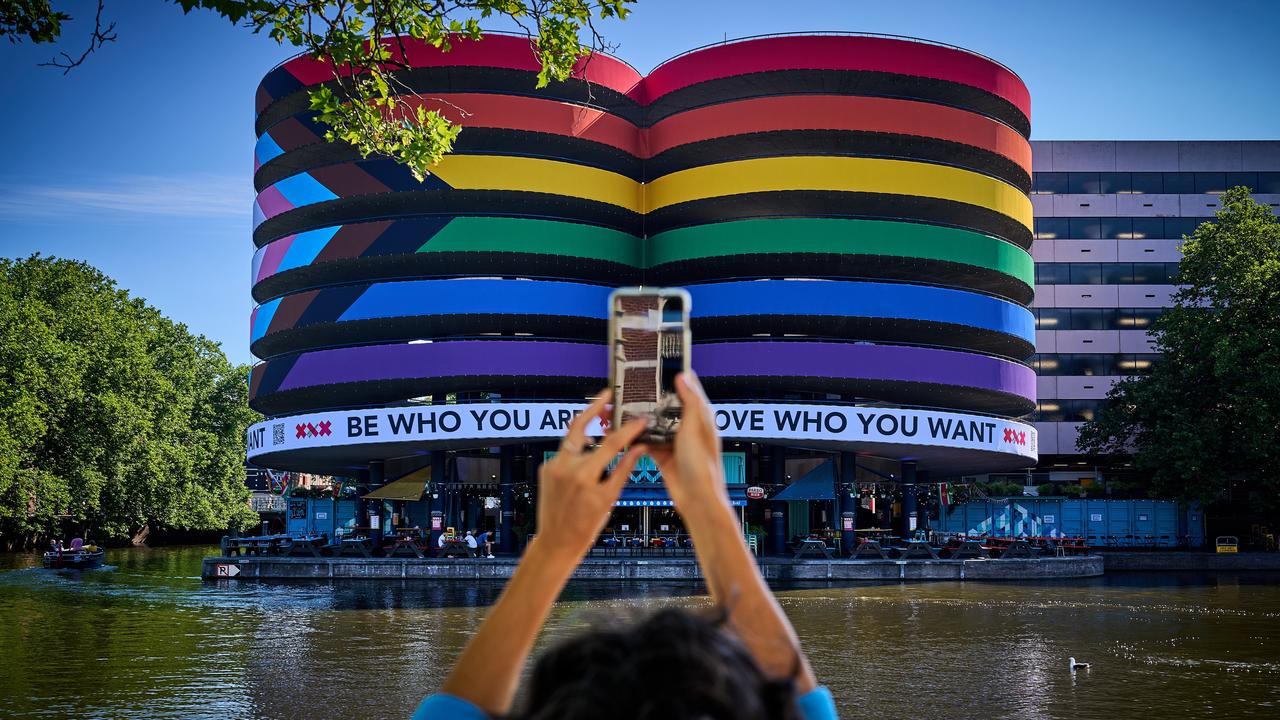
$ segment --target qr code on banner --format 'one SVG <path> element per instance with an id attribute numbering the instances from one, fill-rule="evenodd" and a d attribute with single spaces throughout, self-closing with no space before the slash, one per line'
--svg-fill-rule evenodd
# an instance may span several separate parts
<path id="1" fill-rule="evenodd" d="M 285 425 L 282 423 L 277 423 L 273 425 L 273 445 L 282 445 L 285 441 Z"/>

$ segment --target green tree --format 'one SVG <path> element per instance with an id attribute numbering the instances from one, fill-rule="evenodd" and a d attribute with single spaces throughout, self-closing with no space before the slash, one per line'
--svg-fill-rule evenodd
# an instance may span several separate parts
<path id="1" fill-rule="evenodd" d="M 1280 508 L 1280 223 L 1269 208 L 1254 201 L 1244 187 L 1226 192 L 1215 221 L 1204 223 L 1185 239 L 1174 303 L 1153 325 L 1155 348 L 1165 356 L 1145 375 L 1124 379 L 1113 388 L 1097 418 L 1082 427 L 1080 446 L 1087 451 L 1104 454 L 1132 453 L 1136 467 L 1150 474 L 1154 494 L 1207 504 L 1228 497 L 1265 513 Z"/>
<path id="2" fill-rule="evenodd" d="M 9 545 L 29 543 L 35 537 L 65 529 L 120 538 L 148 529 L 212 530 L 246 526 L 255 521 L 243 482 L 244 432 L 257 415 L 247 407 L 246 367 L 231 365 L 216 344 L 163 317 L 155 308 L 117 288 L 113 281 L 85 263 L 35 256 L 22 260 L 0 260 L 0 537 Z"/>
<path id="3" fill-rule="evenodd" d="M 405 37 L 449 51 L 452 40 L 481 38 L 480 21 L 503 17 L 523 29 L 541 66 L 535 86 L 569 79 L 579 59 L 607 47 L 595 24 L 603 19 L 626 19 L 635 0 L 171 0 L 188 12 L 197 9 L 211 10 L 232 22 L 308 53 L 330 65 L 334 81 L 310 91 L 310 104 L 320 121 L 329 126 L 325 140 L 352 144 L 363 156 L 384 155 L 406 164 L 420 181 L 451 148 L 461 128 L 440 114 L 405 100 L 414 94 L 396 76 L 407 67 L 403 62 Z M 46 43 L 60 38 L 62 23 L 71 17 L 52 8 L 49 0 L 0 0 L 0 38 Z M 94 50 L 115 39 L 114 24 L 103 20 L 103 2 L 99 0 L 95 25 L 87 48 L 78 58 L 66 53 L 46 64 L 68 71 L 82 63 Z"/>

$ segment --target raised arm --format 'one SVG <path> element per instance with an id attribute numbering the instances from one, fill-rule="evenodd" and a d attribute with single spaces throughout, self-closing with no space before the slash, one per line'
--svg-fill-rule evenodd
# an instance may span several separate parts
<path id="1" fill-rule="evenodd" d="M 698 381 L 692 374 L 683 374 L 677 378 L 677 390 L 683 406 L 683 418 L 673 448 L 650 450 L 660 467 L 667 488 L 690 533 L 699 562 L 713 600 L 728 612 L 728 621 L 766 675 L 776 679 L 794 677 L 797 693 L 804 694 L 817 687 L 815 678 L 792 627 L 759 572 L 731 506 L 724 479 L 720 443 L 711 407 Z"/>
<path id="2" fill-rule="evenodd" d="M 645 451 L 644 445 L 632 447 L 606 479 L 603 475 L 609 461 L 639 436 L 646 424 L 640 419 L 608 433 L 598 450 L 586 452 L 586 428 L 591 419 L 603 416 L 611 393 L 605 390 L 587 410 L 574 419 L 555 457 L 540 468 L 537 508 L 537 536 L 529 546 L 514 575 L 457 662 L 440 691 L 469 702 L 492 716 L 509 713 L 520 673 L 540 629 L 564 585 L 600 533 L 636 461 Z"/>

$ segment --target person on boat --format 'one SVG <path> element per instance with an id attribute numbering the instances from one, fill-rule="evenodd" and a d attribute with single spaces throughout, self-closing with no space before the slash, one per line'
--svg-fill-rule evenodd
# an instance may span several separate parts
<path id="1" fill-rule="evenodd" d="M 50 543 L 50 552 L 61 553 L 63 549 L 61 541 L 58 539 L 52 539 Z"/>
<path id="2" fill-rule="evenodd" d="M 818 685 L 795 632 L 764 581 L 746 545 L 727 494 L 713 412 L 695 376 L 682 373 L 676 385 L 685 413 L 672 447 L 652 448 L 633 443 L 646 427 L 640 418 L 608 433 L 594 452 L 587 449 L 586 427 L 593 418 L 607 418 L 610 391 L 604 391 L 586 411 L 573 419 L 555 457 L 541 467 L 536 511 L 538 532 L 503 592 L 449 674 L 439 692 L 423 699 L 412 720 L 482 720 L 499 717 L 527 720 L 595 718 L 685 720 L 834 720 L 837 716 L 831 692 Z M 637 460 L 647 451 L 656 460 L 672 499 L 694 541 L 695 552 L 716 610 L 708 614 L 668 608 L 631 627 L 618 623 L 574 637 L 543 654 L 532 669 L 523 709 L 511 710 L 521 671 L 553 603 L 602 530 Z M 629 444 L 629 448 L 607 476 L 606 468 Z"/>

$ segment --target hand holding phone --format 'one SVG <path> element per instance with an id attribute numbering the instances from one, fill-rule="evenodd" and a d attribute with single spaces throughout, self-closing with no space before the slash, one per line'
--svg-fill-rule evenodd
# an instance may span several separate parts
<path id="1" fill-rule="evenodd" d="M 620 427 L 632 418 L 643 418 L 648 424 L 648 429 L 638 441 L 652 445 L 665 445 L 673 442 L 682 414 L 682 406 L 676 390 L 676 376 L 690 369 L 691 336 L 689 323 L 690 295 L 680 288 L 621 288 L 611 294 L 609 300 L 609 336 L 610 382 L 614 399 L 612 426 Z"/>

